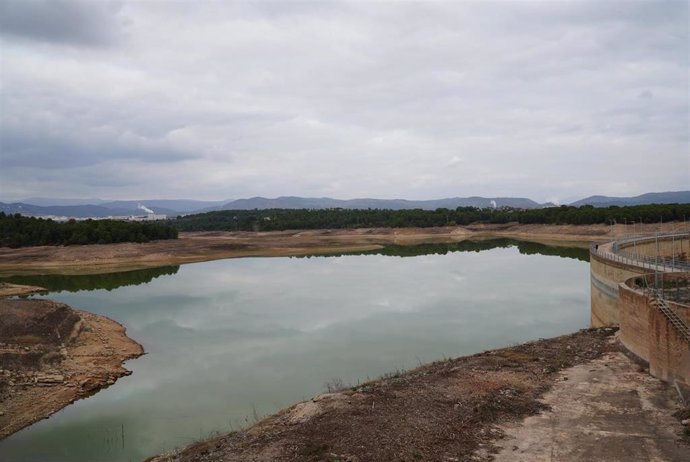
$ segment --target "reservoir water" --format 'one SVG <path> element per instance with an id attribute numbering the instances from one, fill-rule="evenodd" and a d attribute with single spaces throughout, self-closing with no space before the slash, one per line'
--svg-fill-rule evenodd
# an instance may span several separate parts
<path id="1" fill-rule="evenodd" d="M 0 442 L 1 462 L 136 462 L 152 455 L 218 432 L 226 432 L 252 423 L 256 418 L 325 391 L 328 383 L 356 384 L 392 371 L 413 368 L 422 362 L 463 355 L 538 338 L 557 336 L 589 326 L 589 272 L 587 250 L 558 248 L 506 240 L 490 241 L 389 248 L 366 254 L 303 258 L 253 258 L 233 259 L 107 275 L 13 278 L 14 282 L 36 283 L 52 290 L 46 297 L 115 319 L 127 327 L 129 336 L 143 344 L 148 354 L 125 364 L 134 373 L 113 385 Z"/>

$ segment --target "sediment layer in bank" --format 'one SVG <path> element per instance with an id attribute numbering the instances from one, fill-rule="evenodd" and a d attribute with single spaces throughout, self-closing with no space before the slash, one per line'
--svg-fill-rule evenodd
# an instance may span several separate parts
<path id="1" fill-rule="evenodd" d="M 75 310 L 64 304 L 46 300 L 31 299 L 25 300 L 0 298 L 0 439 L 49 416 L 73 402 L 91 395 L 129 373 L 122 365 L 124 361 L 140 356 L 143 352 L 142 346 L 126 336 L 124 327 L 110 319 L 87 312 Z"/>

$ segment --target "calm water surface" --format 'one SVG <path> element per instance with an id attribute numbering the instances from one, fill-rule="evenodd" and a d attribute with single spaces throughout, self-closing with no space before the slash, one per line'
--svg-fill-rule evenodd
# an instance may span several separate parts
<path id="1" fill-rule="evenodd" d="M 218 431 L 225 432 L 253 422 L 255 414 L 264 415 L 323 391 L 326 383 L 336 378 L 351 385 L 396 369 L 417 367 L 418 363 L 446 357 L 464 355 L 517 342 L 571 332 L 589 325 L 589 274 L 586 251 L 499 240 L 486 242 L 387 249 L 377 253 L 331 257 L 234 259 L 103 276 L 24 278 L 53 290 L 47 297 L 112 318 L 128 327 L 128 335 L 143 344 L 148 354 L 125 365 L 134 373 L 110 387 L 0 442 L 0 462 L 94 462 L 137 461 Z"/>

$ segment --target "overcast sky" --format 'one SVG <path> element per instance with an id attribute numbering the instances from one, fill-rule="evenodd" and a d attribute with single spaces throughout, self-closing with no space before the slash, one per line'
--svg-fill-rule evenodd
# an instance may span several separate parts
<path id="1" fill-rule="evenodd" d="M 1 108 L 0 201 L 35 196 L 129 199 L 158 198 L 220 199 L 284 195 L 426 199 L 456 196 L 519 196 L 563 202 L 593 194 L 632 195 L 653 191 L 690 189 L 689 108 L 689 22 L 687 1 L 504 2 L 314 2 L 114 1 L 0 0 Z"/>

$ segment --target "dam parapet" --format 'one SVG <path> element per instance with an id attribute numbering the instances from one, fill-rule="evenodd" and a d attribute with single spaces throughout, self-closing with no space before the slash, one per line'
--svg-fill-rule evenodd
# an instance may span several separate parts
<path id="1" fill-rule="evenodd" d="M 619 324 L 621 343 L 633 354 L 648 364 L 651 374 L 665 381 L 690 385 L 690 264 L 688 257 L 690 246 L 690 233 L 676 233 L 663 235 L 627 237 L 603 244 L 593 245 L 590 250 L 591 290 L 591 318 L 593 326 Z"/>
<path id="2" fill-rule="evenodd" d="M 611 252 L 616 259 L 624 259 L 634 264 L 654 271 L 665 272 L 690 271 L 690 262 L 687 257 L 690 253 L 688 238 L 688 233 L 676 233 L 652 236 L 632 236 L 616 240 L 611 243 Z"/>

